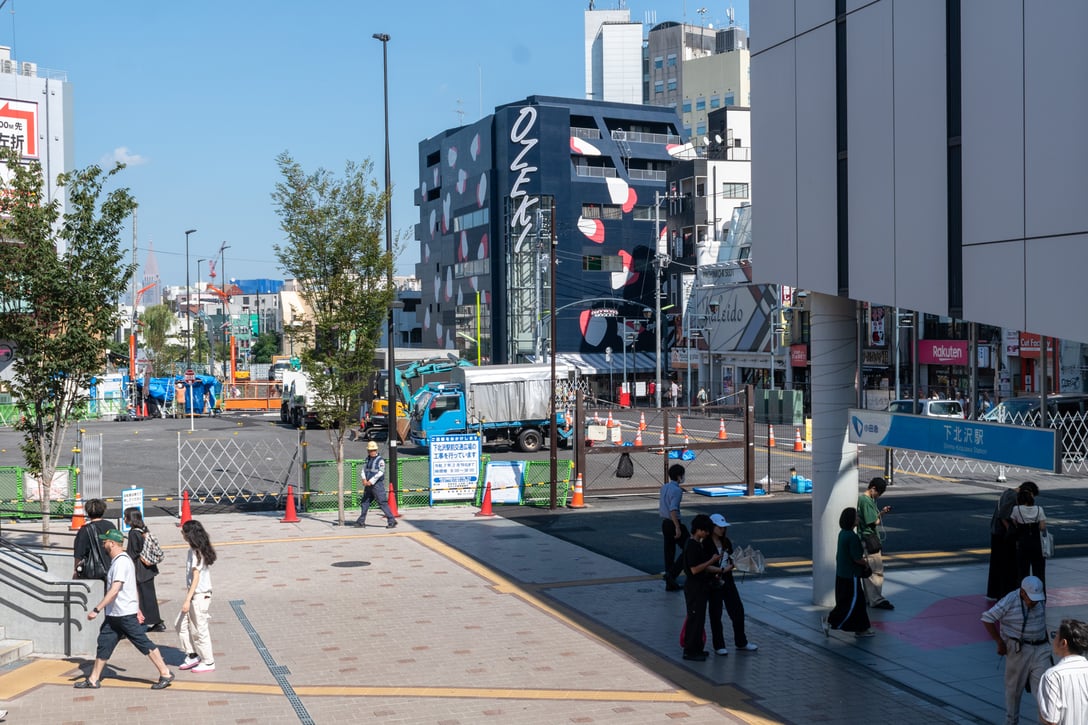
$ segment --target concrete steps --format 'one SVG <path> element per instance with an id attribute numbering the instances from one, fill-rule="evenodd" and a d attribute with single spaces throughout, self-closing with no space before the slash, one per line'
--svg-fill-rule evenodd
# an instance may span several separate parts
<path id="1" fill-rule="evenodd" d="M 5 665 L 29 657 L 33 650 L 33 643 L 28 640 L 21 640 L 7 639 L 3 627 L 0 627 L 0 665 Z"/>

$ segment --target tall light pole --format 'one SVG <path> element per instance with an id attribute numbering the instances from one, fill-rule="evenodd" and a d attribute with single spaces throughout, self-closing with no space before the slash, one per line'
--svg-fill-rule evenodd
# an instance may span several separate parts
<path id="1" fill-rule="evenodd" d="M 393 304 L 388 312 L 387 335 L 387 401 L 389 428 L 389 459 L 387 468 L 391 495 L 396 499 L 398 488 L 397 453 L 399 432 L 398 427 L 397 402 L 395 394 L 395 327 Z M 387 282 L 389 290 L 394 292 L 392 235 L 391 230 L 391 181 L 389 127 L 388 64 L 387 47 L 391 35 L 384 33 L 375 33 L 371 36 L 382 43 L 383 77 L 385 175 L 385 231 L 386 251 L 389 258 L 389 266 L 387 272 Z"/>
<path id="2" fill-rule="evenodd" d="M 186 266 L 186 319 L 187 323 L 186 334 L 187 339 L 186 352 L 186 370 L 191 369 L 191 325 L 190 302 L 190 279 L 189 240 L 189 235 L 198 231 L 195 229 L 185 230 Z"/>
<path id="3" fill-rule="evenodd" d="M 202 299 L 201 265 L 208 259 L 198 259 L 198 286 L 197 290 L 198 300 L 198 306 L 197 317 L 199 321 L 203 312 Z M 205 320 L 202 331 L 203 335 L 207 338 L 207 325 Z M 198 343 L 197 348 L 199 358 L 199 349 L 200 345 Z"/>
<path id="4" fill-rule="evenodd" d="M 220 266 L 220 272 L 222 276 L 222 295 L 221 299 L 224 318 L 224 322 L 229 326 L 231 321 L 229 304 L 227 294 L 227 278 L 225 272 L 225 250 L 232 247 L 224 239 L 219 250 L 219 254 L 221 259 Z M 221 328 L 223 332 L 224 344 L 228 351 L 227 355 L 230 356 L 227 330 L 230 327 Z M 225 366 L 224 373 L 224 378 L 229 375 Z"/>

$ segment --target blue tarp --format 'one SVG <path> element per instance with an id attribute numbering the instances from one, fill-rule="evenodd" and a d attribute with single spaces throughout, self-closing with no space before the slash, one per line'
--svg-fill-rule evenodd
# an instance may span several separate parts
<path id="1" fill-rule="evenodd" d="M 176 387 L 179 382 L 184 386 L 185 392 L 183 403 L 184 407 L 184 412 L 189 413 L 191 408 L 193 413 L 200 414 L 208 412 L 216 407 L 222 395 L 222 383 L 213 376 L 203 375 L 196 375 L 193 384 L 185 383 L 183 377 L 178 376 L 150 378 L 147 396 L 161 406 L 174 401 L 176 394 Z M 127 392 L 130 381 L 126 374 L 124 381 Z M 206 394 L 210 392 L 210 399 L 206 400 Z"/>
<path id="2" fill-rule="evenodd" d="M 275 294 L 280 292 L 283 286 L 283 280 L 279 280 L 263 278 L 257 279 L 234 279 L 230 280 L 231 285 L 235 286 L 240 290 L 242 294 L 252 295 L 257 294 Z"/>

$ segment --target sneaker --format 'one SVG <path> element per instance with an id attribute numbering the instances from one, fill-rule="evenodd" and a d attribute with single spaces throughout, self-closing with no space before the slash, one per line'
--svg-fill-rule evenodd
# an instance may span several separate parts
<path id="1" fill-rule="evenodd" d="M 744 651 L 753 652 L 758 650 L 758 646 L 756 644 L 749 642 L 743 647 L 737 647 L 738 651 Z"/>
<path id="2" fill-rule="evenodd" d="M 887 610 L 894 610 L 895 608 L 891 602 L 887 600 L 884 600 L 874 605 L 873 604 L 873 608 Z"/>
<path id="3" fill-rule="evenodd" d="M 875 636 L 876 632 L 872 629 L 868 629 L 860 632 L 855 632 L 855 637 L 861 638 L 864 637 L 870 637 Z"/>
<path id="4" fill-rule="evenodd" d="M 390 519 L 386 527 L 387 529 L 391 529 L 396 527 L 398 525 L 396 520 L 394 519 Z"/>
<path id="5" fill-rule="evenodd" d="M 202 662 L 191 668 L 191 672 L 196 673 L 203 673 L 212 672 L 216 669 L 214 663 L 206 663 Z"/>
<path id="6" fill-rule="evenodd" d="M 195 656 L 187 656 L 184 661 L 179 667 L 180 670 L 188 670 L 192 669 L 197 666 L 200 662 L 200 658 Z"/>
<path id="7" fill-rule="evenodd" d="M 720 656 L 724 656 L 729 654 L 729 652 L 728 648 L 724 647 L 715 650 L 715 654 Z"/>
<path id="8" fill-rule="evenodd" d="M 152 626 L 148 627 L 147 632 L 154 632 L 158 633 L 166 631 L 166 626 L 164 622 L 160 622 Z"/>

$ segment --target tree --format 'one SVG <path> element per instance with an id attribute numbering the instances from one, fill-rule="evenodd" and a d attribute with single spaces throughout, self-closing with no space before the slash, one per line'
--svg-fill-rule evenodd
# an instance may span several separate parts
<path id="1" fill-rule="evenodd" d="M 173 371 L 173 364 L 180 358 L 170 354 L 166 342 L 170 331 L 177 318 L 168 305 L 160 304 L 146 309 L 140 319 L 143 333 L 146 344 L 151 353 L 153 370 L 156 375 L 164 375 Z"/>
<path id="2" fill-rule="evenodd" d="M 373 353 L 395 294 L 387 282 L 394 261 L 383 245 L 383 221 L 387 197 L 371 177 L 372 164 L 347 162 L 341 178 L 324 169 L 308 174 L 285 151 L 276 158 L 282 177 L 272 196 L 288 243 L 273 248 L 283 269 L 300 282 L 300 294 L 312 310 L 313 346 L 299 349 L 304 370 L 309 374 L 315 401 L 314 411 L 327 433 L 337 466 L 338 520 L 344 523 L 344 489 L 343 444 L 345 434 L 368 387 L 373 370 Z"/>
<path id="3" fill-rule="evenodd" d="M 6 180 L 0 180 L 0 339 L 11 340 L 16 350 L 11 387 L 21 416 L 14 427 L 25 435 L 21 447 L 29 472 L 39 479 L 45 535 L 48 542 L 50 484 L 62 452 L 68 450 L 63 441 L 72 416 L 86 401 L 91 378 L 103 371 L 109 342 L 119 323 L 118 303 L 133 272 L 120 245 L 121 225 L 137 205 L 127 189 L 104 190 L 106 185 L 124 166 L 119 164 L 106 173 L 97 166 L 60 175 L 56 181 L 68 198 L 64 214 L 56 198 L 46 201 L 42 171 L 37 161 L 23 165 L 15 154 L 6 149 L 0 156 L 7 169 Z"/>
<path id="4" fill-rule="evenodd" d="M 265 364 L 271 363 L 273 355 L 279 354 L 280 346 L 280 336 L 278 332 L 274 331 L 267 331 L 262 333 L 256 338 L 251 347 L 252 363 Z"/>

